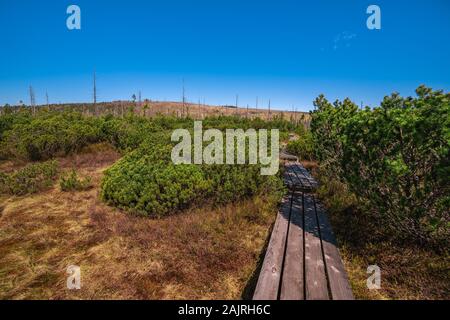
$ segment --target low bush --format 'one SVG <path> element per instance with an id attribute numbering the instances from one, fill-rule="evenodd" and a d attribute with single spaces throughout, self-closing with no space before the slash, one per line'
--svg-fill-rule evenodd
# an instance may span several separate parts
<path id="1" fill-rule="evenodd" d="M 144 141 L 149 140 L 151 135 L 158 132 L 161 132 L 165 129 L 158 124 L 148 119 L 147 119 L 132 115 L 129 115 L 125 118 L 119 118 L 107 117 L 103 124 L 102 130 L 104 135 L 104 139 L 109 142 L 122 153 L 126 153 L 134 150 L 140 146 Z"/>
<path id="2" fill-rule="evenodd" d="M 401 98 L 397 93 L 385 98 L 380 107 L 361 109 L 348 99 L 331 104 L 322 96 L 315 101 L 317 109 L 313 112 L 311 125 L 316 154 L 325 173 L 330 177 L 347 184 L 349 190 L 356 195 L 365 208 L 364 212 L 377 222 L 383 229 L 388 231 L 396 237 L 434 245 L 443 248 L 447 247 L 450 234 L 448 205 L 450 201 L 450 189 L 448 181 L 450 170 L 450 130 L 450 94 L 437 91 L 422 86 L 417 89 L 417 97 Z"/>
<path id="3" fill-rule="evenodd" d="M 305 131 L 298 139 L 291 141 L 287 144 L 287 148 L 286 148 L 288 152 L 296 156 L 301 160 L 306 160 L 310 161 L 314 159 L 314 149 L 312 137 L 311 133 Z"/>
<path id="4" fill-rule="evenodd" d="M 0 173 L 0 192 L 12 195 L 21 196 L 36 193 L 52 186 L 58 172 L 57 163 L 56 161 L 49 161 L 47 162 L 27 165 L 26 167 L 10 174 Z"/>
<path id="5" fill-rule="evenodd" d="M 86 117 L 75 111 L 51 111 L 39 110 L 35 116 L 25 112 L 0 116 L 0 153 L 4 158 L 37 161 L 46 160 L 76 152 L 87 146 L 102 142 L 109 142 L 124 155 L 124 158 L 107 171 L 102 186 L 102 197 L 110 204 L 148 215 L 160 216 L 183 209 L 195 203 L 210 201 L 217 203 L 225 203 L 262 192 L 269 192 L 280 188 L 279 179 L 272 177 L 263 177 L 260 173 L 261 166 L 239 165 L 235 166 L 223 165 L 202 166 L 196 165 L 173 165 L 170 156 L 172 145 L 170 137 L 173 130 L 179 128 L 193 129 L 194 119 L 158 116 L 149 120 L 129 113 L 124 117 L 115 117 L 111 115 L 100 117 Z M 210 117 L 203 120 L 203 128 L 228 129 L 236 128 L 247 129 L 281 129 L 281 135 L 287 137 L 287 130 L 296 129 L 295 125 L 278 117 L 268 121 L 235 117 Z M 59 180 L 62 191 L 80 190 L 85 188 L 84 180 L 80 180 L 74 171 Z"/>
<path id="6" fill-rule="evenodd" d="M 86 118 L 77 113 L 40 112 L 37 116 L 15 124 L 5 130 L 2 135 L 1 148 L 2 157 L 36 161 L 47 160 L 55 157 L 59 155 L 65 155 L 79 150 L 89 144 L 101 141 L 103 138 L 101 129 L 103 120 L 99 118 Z"/>
<path id="7" fill-rule="evenodd" d="M 11 130 L 11 129 L 14 125 L 21 124 L 29 123 L 31 120 L 31 113 L 25 111 L 21 111 L 17 113 L 6 112 L 6 113 L 1 115 L 0 118 L 0 138 L 1 140 L 5 131 Z"/>
<path id="8" fill-rule="evenodd" d="M 101 117 L 87 117 L 71 109 L 73 111 L 47 111 L 41 108 L 34 117 L 29 110 L 22 110 L 17 113 L 6 113 L 0 116 L 0 158 L 39 161 L 46 160 L 76 152 L 88 145 L 100 142 L 109 142 L 120 151 L 125 154 L 136 149 L 144 142 L 151 139 L 155 133 L 167 133 L 178 128 L 193 128 L 194 119 L 163 116 L 157 116 L 151 119 L 140 117 L 131 113 L 122 118 L 109 115 Z M 248 129 L 253 128 L 257 130 L 262 128 L 269 129 L 280 129 L 282 136 L 287 136 L 287 131 L 297 128 L 292 123 L 277 117 L 270 121 L 266 121 L 259 119 L 248 119 L 232 116 L 221 116 L 217 117 L 209 117 L 203 120 L 204 129 L 213 128 L 221 130 L 236 128 Z"/>
<path id="9" fill-rule="evenodd" d="M 153 144 L 146 144 L 126 156 L 106 171 L 101 188 L 101 196 L 107 203 L 139 214 L 160 217 L 170 214 L 194 205 L 198 205 L 209 201 L 218 204 L 226 203 L 264 192 L 269 193 L 281 192 L 282 186 L 280 178 L 276 176 L 261 176 L 259 165 L 176 165 L 172 163 L 170 156 L 172 145 L 154 142 Z"/>
<path id="10" fill-rule="evenodd" d="M 69 172 L 69 173 L 65 175 L 60 178 L 60 186 L 61 190 L 65 192 L 76 191 L 83 191 L 92 188 L 92 178 L 88 176 L 84 178 L 80 178 L 78 175 L 77 171 L 74 169 Z"/>

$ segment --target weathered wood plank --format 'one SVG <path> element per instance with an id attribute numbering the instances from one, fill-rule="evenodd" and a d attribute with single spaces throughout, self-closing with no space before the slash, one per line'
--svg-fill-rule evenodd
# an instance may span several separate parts
<path id="1" fill-rule="evenodd" d="M 258 281 L 253 298 L 255 300 L 277 300 L 281 277 L 282 267 L 284 256 L 287 233 L 288 226 L 291 207 L 291 194 L 283 198 L 283 202 L 276 219 L 266 253 Z"/>
<path id="2" fill-rule="evenodd" d="M 296 162 L 298 161 L 298 157 L 295 156 L 287 153 L 283 151 L 281 151 L 279 157 L 280 155 L 280 160 L 290 161 L 294 161 Z"/>
<path id="3" fill-rule="evenodd" d="M 311 184 L 304 173 L 299 166 L 299 164 L 297 163 L 292 166 L 293 173 L 294 172 L 298 178 L 302 183 L 303 186 L 307 188 L 311 188 Z"/>
<path id="4" fill-rule="evenodd" d="M 329 300 L 327 281 L 323 259 L 320 236 L 315 209 L 313 196 L 309 194 L 304 194 L 304 209 L 305 253 L 305 282 L 306 300 Z"/>
<path id="5" fill-rule="evenodd" d="M 293 167 L 294 171 L 302 181 L 305 186 L 306 187 L 310 187 L 308 188 L 312 189 L 316 188 L 318 184 L 316 180 L 312 177 L 308 170 L 307 170 L 299 163 L 295 163 L 297 164 Z"/>
<path id="6" fill-rule="evenodd" d="M 289 189 L 294 189 L 294 182 L 292 180 L 291 176 L 288 171 L 286 167 L 285 166 L 284 171 L 283 178 L 284 182 Z"/>
<path id="7" fill-rule="evenodd" d="M 296 192 L 293 197 L 287 244 L 282 280 L 280 296 L 280 300 L 304 300 L 304 285 L 303 254 L 303 216 L 302 193 L 300 192 Z"/>
<path id="8" fill-rule="evenodd" d="M 332 230 L 323 207 L 316 201 L 314 195 L 306 193 L 317 186 L 317 182 L 301 164 L 292 162 L 287 162 L 285 167 L 284 178 L 286 184 L 294 191 L 284 199 L 274 226 L 254 295 L 254 300 L 274 300 L 278 298 L 285 300 L 323 300 L 327 299 L 346 300 L 354 299 L 353 297 L 347 275 L 340 256 Z"/>
<path id="9" fill-rule="evenodd" d="M 352 300 L 354 299 L 348 277 L 345 269 L 338 249 L 336 240 L 330 224 L 327 217 L 324 209 L 322 205 L 316 201 L 316 210 L 322 239 L 322 243 L 329 283 L 331 294 L 333 300 Z"/>
<path id="10" fill-rule="evenodd" d="M 295 163 L 292 163 L 290 162 L 286 164 L 286 171 L 291 179 L 295 190 L 296 189 L 304 188 L 304 184 L 303 183 L 295 173 L 295 168 L 294 170 Z"/>

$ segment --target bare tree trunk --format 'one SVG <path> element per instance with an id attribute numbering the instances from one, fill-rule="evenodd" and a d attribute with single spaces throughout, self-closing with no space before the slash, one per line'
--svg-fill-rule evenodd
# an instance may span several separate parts
<path id="1" fill-rule="evenodd" d="M 35 102 L 35 96 L 34 91 L 32 86 L 29 87 L 30 95 L 30 102 L 32 110 L 33 117 L 35 114 L 36 109 Z"/>
<path id="2" fill-rule="evenodd" d="M 97 96 L 96 79 L 96 74 L 94 70 L 93 79 L 93 92 L 94 108 L 94 115 L 96 116 L 98 115 L 97 108 L 97 104 L 96 106 L 97 100 Z"/>

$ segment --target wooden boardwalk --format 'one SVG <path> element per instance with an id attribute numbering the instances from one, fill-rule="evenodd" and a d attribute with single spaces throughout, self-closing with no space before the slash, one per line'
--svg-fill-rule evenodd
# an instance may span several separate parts
<path id="1" fill-rule="evenodd" d="M 287 162 L 284 179 L 290 190 L 283 200 L 272 233 L 254 295 L 254 300 L 352 300 L 353 296 L 344 266 L 337 248 L 336 241 L 323 208 L 311 192 L 317 187 L 317 183 L 300 163 L 293 162 Z"/>

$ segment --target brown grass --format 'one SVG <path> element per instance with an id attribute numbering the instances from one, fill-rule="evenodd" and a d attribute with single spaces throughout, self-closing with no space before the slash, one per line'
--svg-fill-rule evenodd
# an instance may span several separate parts
<path id="1" fill-rule="evenodd" d="M 318 192 L 319 197 L 328 209 L 329 217 L 338 240 L 342 257 L 348 273 L 355 297 L 361 299 L 450 299 L 450 258 L 448 254 L 438 253 L 428 248 L 408 243 L 400 243 L 390 240 L 377 224 L 376 220 L 370 218 L 363 212 L 354 195 L 350 193 L 344 185 L 336 181 L 331 181 L 322 176 L 316 165 L 309 163 L 309 167 L 314 169 L 314 174 L 321 182 L 321 186 Z M 369 276 L 366 272 L 369 265 L 378 265 L 381 269 L 381 290 L 369 290 L 365 282 Z"/>
<path id="2" fill-rule="evenodd" d="M 101 152 L 89 152 L 60 160 L 63 171 L 75 167 L 83 175 L 91 175 L 95 188 L 83 192 L 65 193 L 60 191 L 57 185 L 49 191 L 23 198 L 12 197 L 0 199 L 0 298 L 5 299 L 240 299 L 257 265 L 276 211 L 276 199 L 259 197 L 220 208 L 210 207 L 193 209 L 181 214 L 158 220 L 132 216 L 103 204 L 97 199 L 103 170 L 116 161 L 119 156 L 113 151 L 107 148 Z M 81 266 L 82 289 L 78 291 L 66 290 L 66 270 L 69 265 Z"/>

